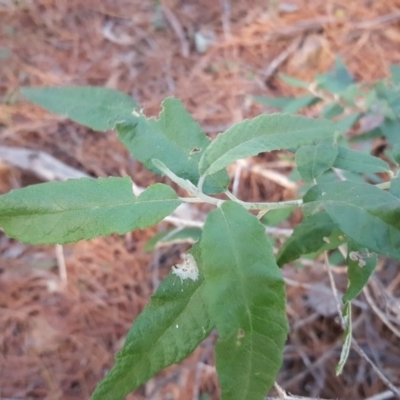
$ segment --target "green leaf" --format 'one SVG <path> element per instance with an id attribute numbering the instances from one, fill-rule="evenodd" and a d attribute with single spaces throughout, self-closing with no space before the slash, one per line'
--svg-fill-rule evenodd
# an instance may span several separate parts
<path id="1" fill-rule="evenodd" d="M 363 153 L 359 152 L 340 146 L 339 147 L 339 152 L 337 157 L 333 164 L 334 167 L 345 170 L 358 173 L 362 173 L 366 174 L 371 173 L 386 172 L 390 171 L 390 167 L 386 162 L 381 159 L 368 154 Z"/>
<path id="2" fill-rule="evenodd" d="M 308 82 L 302 81 L 293 77 L 280 73 L 279 76 L 284 82 L 293 87 L 303 88 L 304 89 L 309 89 L 307 88 L 311 85 Z"/>
<path id="3" fill-rule="evenodd" d="M 351 241 L 348 244 L 347 264 L 348 266 L 348 287 L 343 297 L 343 302 L 349 302 L 356 298 L 365 286 L 376 267 L 377 263 L 377 255 L 361 249 Z"/>
<path id="4" fill-rule="evenodd" d="M 400 165 L 400 143 L 396 143 L 393 147 L 392 154 L 391 152 L 393 159 L 394 159 L 396 163 Z"/>
<path id="5" fill-rule="evenodd" d="M 253 99 L 257 102 L 264 105 L 282 110 L 283 109 L 293 101 L 297 98 L 293 97 L 278 97 L 258 96 L 254 96 Z"/>
<path id="6" fill-rule="evenodd" d="M 346 240 L 342 233 L 326 212 L 322 211 L 309 216 L 305 216 L 302 222 L 296 225 L 290 238 L 287 239 L 277 255 L 277 262 L 280 267 L 306 254 L 325 251 L 331 249 L 336 248 Z"/>
<path id="7" fill-rule="evenodd" d="M 332 71 L 322 75 L 317 75 L 316 80 L 319 86 L 319 87 L 332 93 L 339 94 L 346 90 L 354 82 L 344 63 L 341 57 L 337 57 L 334 68 Z"/>
<path id="8" fill-rule="evenodd" d="M 303 95 L 298 97 L 279 97 L 255 96 L 254 99 L 258 102 L 267 106 L 279 109 L 287 113 L 296 113 L 300 110 L 318 103 L 321 99 L 312 95 Z"/>
<path id="9" fill-rule="evenodd" d="M 169 229 L 156 235 L 147 242 L 144 249 L 146 252 L 150 252 L 157 248 L 172 246 L 173 244 L 186 243 L 190 243 L 192 244 L 198 241 L 201 237 L 202 229 L 194 227 L 181 227 L 177 228 Z"/>
<path id="10" fill-rule="evenodd" d="M 332 182 L 336 182 L 342 180 L 342 178 L 349 181 L 358 182 L 364 183 L 365 181 L 364 177 L 359 174 L 343 170 L 340 178 L 337 173 L 332 170 L 328 170 L 323 174 L 315 179 L 317 184 Z M 309 188 L 308 186 L 307 191 Z"/>
<path id="11" fill-rule="evenodd" d="M 322 111 L 321 114 L 322 117 L 328 119 L 332 119 L 339 115 L 340 115 L 344 112 L 344 108 L 340 105 L 337 103 L 332 103 L 325 106 Z"/>
<path id="12" fill-rule="evenodd" d="M 276 209 L 272 209 L 267 212 L 261 219 L 262 223 L 271 226 L 275 226 L 281 223 L 282 222 L 286 221 L 293 212 L 295 209 L 295 207 L 285 207 L 287 208 Z"/>
<path id="13" fill-rule="evenodd" d="M 168 168 L 178 176 L 188 180 L 197 185 L 199 177 L 198 166 L 199 161 L 206 148 L 210 145 L 210 141 L 197 123 L 185 109 L 183 105 L 178 99 L 168 98 L 162 104 L 163 108 L 159 118 L 147 118 L 141 113 L 135 124 L 121 124 L 117 126 L 120 140 L 128 148 L 132 155 L 145 165 L 149 169 L 156 173 L 161 175 L 159 169 L 154 166 L 152 160 L 157 159 L 164 163 Z M 225 190 L 229 182 L 229 178 L 225 170 L 206 178 L 203 188 L 206 193 L 218 193 Z"/>
<path id="14" fill-rule="evenodd" d="M 368 184 L 343 181 L 326 184 L 316 185 L 309 190 L 304 197 L 304 202 L 314 202 L 313 207 L 323 208 L 342 231 L 360 247 L 365 247 L 370 250 L 400 260 L 400 199 L 387 192 Z"/>
<path id="15" fill-rule="evenodd" d="M 22 189 L 14 190 L 0 197 L 0 225 L 8 236 L 27 243 L 36 244 L 67 243 L 113 233 L 123 234 L 136 229 L 142 229 L 155 224 L 170 214 L 181 203 L 173 189 L 163 184 L 156 184 L 146 189 L 139 197 L 135 197 L 132 192 L 132 181 L 129 177 L 121 178 L 112 177 L 108 178 L 68 180 L 64 182 L 53 182 L 34 185 Z"/>
<path id="16" fill-rule="evenodd" d="M 201 275 L 197 281 L 185 280 L 181 282 L 180 277 L 170 274 L 160 285 L 147 306 L 135 321 L 128 334 L 123 349 L 116 355 L 116 362 L 112 369 L 95 390 L 91 398 L 93 400 L 124 400 L 125 396 L 144 383 L 159 371 L 168 366 L 179 362 L 194 351 L 198 344 L 208 336 L 213 326 L 210 320 L 204 298 L 204 280 Z M 200 264 L 199 255 L 193 252 L 199 266 Z"/>
<path id="17" fill-rule="evenodd" d="M 354 83 L 352 84 L 351 84 L 344 90 L 340 93 L 340 97 L 346 104 L 347 105 L 353 107 L 357 106 L 357 102 L 356 104 L 357 99 L 365 96 L 365 91 L 361 89 L 361 88 L 360 84 Z"/>
<path id="18" fill-rule="evenodd" d="M 400 177 L 396 177 L 391 180 L 390 189 L 390 193 L 398 198 L 400 198 Z"/>
<path id="19" fill-rule="evenodd" d="M 390 67 L 391 75 L 391 79 L 392 83 L 396 85 L 400 85 L 400 64 L 395 64 L 397 65 L 393 65 Z"/>
<path id="20" fill-rule="evenodd" d="M 337 376 L 341 374 L 349 356 L 351 348 L 352 336 L 352 315 L 351 304 L 350 302 L 346 302 L 342 313 L 343 319 L 346 325 L 344 336 L 344 340 L 339 362 L 336 368 L 336 374 Z"/>
<path id="21" fill-rule="evenodd" d="M 100 87 L 83 87 L 41 87 L 33 88 L 25 87 L 21 89 L 23 95 L 29 100 L 39 105 L 53 113 L 65 116 L 79 123 L 98 131 L 104 131 L 114 129 L 117 123 L 135 120 L 132 114 L 134 109 L 138 107 L 137 103 L 129 96 L 122 92 Z"/>
<path id="22" fill-rule="evenodd" d="M 387 139 L 391 146 L 393 146 L 399 143 L 400 143 L 400 120 L 392 120 L 388 118 L 385 118 L 384 122 L 381 124 L 380 129 L 383 134 Z"/>
<path id="23" fill-rule="evenodd" d="M 380 137 L 384 135 L 383 134 L 380 128 L 378 127 L 377 127 L 369 131 L 366 131 L 358 135 L 348 138 L 349 143 L 362 143 L 365 145 L 366 142 Z"/>
<path id="24" fill-rule="evenodd" d="M 222 392 L 222 400 L 264 399 L 268 389 L 272 386 L 281 365 L 283 349 L 288 330 L 285 312 L 285 299 L 284 282 L 274 259 L 272 247 L 265 236 L 263 225 L 240 205 L 232 202 L 225 202 L 221 207 L 209 214 L 204 227 L 201 243 L 205 281 L 204 296 L 208 304 L 209 314 L 215 325 L 219 334 L 219 338 L 216 348 L 216 365 Z"/>
<path id="25" fill-rule="evenodd" d="M 336 124 L 327 120 L 317 120 L 304 117 L 285 114 L 273 114 L 271 115 L 261 115 L 251 120 L 246 120 L 233 126 L 223 133 L 218 135 L 217 137 L 205 151 L 200 161 L 199 168 L 202 175 L 209 175 L 224 168 L 238 159 L 256 155 L 263 152 L 282 149 L 296 149 L 301 146 L 316 143 L 325 139 L 333 137 L 336 129 Z"/>
<path id="26" fill-rule="evenodd" d="M 296 152 L 296 160 L 297 168 L 302 178 L 307 181 L 311 181 L 329 169 L 333 164 L 338 154 L 338 147 L 329 143 L 322 142 L 315 145 L 301 146 Z"/>
<path id="27" fill-rule="evenodd" d="M 340 134 L 344 134 L 348 132 L 348 130 L 352 128 L 354 124 L 358 122 L 362 115 L 361 113 L 352 113 L 337 121 L 337 128 L 340 133 Z"/>

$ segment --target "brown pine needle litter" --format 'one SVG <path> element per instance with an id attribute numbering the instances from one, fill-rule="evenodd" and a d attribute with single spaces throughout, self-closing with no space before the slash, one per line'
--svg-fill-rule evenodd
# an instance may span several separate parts
<path id="1" fill-rule="evenodd" d="M 375 1 L 365 0 L 296 0 L 272 2 L 263 1 L 166 0 L 161 2 L 130 0 L 57 0 L 18 1 L 0 0 L 0 146 L 17 147 L 44 152 L 80 172 L 91 176 L 130 175 L 138 186 L 146 187 L 158 179 L 131 158 L 113 134 L 95 133 L 64 118 L 51 115 L 18 98 L 19 86 L 70 85 L 98 85 L 121 90 L 132 95 L 144 108 L 147 115 L 157 115 L 164 97 L 177 96 L 212 138 L 233 123 L 262 113 L 261 106 L 252 102 L 251 95 L 297 95 L 297 91 L 275 78 L 281 72 L 309 81 L 329 68 L 337 55 L 341 56 L 358 81 L 371 82 L 387 75 L 391 64 L 400 63 L 400 2 L 396 0 Z M 144 245 L 157 231 L 169 227 L 164 222 L 158 227 L 120 237 L 101 238 L 62 247 L 23 245 L 0 234 L 0 399 L 85 400 L 110 368 L 132 322 L 146 304 L 158 281 L 164 277 L 183 249 L 177 245 L 168 250 L 161 249 L 150 255 L 143 251 Z M 284 362 L 278 382 L 285 391 L 301 396 L 346 399 L 389 398 L 387 388 L 364 360 L 352 351 L 343 375 L 335 377 L 335 367 L 340 355 L 342 337 L 323 261 L 307 263 L 303 269 L 285 268 L 291 333 L 286 346 Z M 354 336 L 362 349 L 396 386 L 400 387 L 400 281 L 396 262 L 384 261 L 366 291 L 354 304 Z M 213 355 L 214 333 L 184 362 L 158 374 L 128 399 L 164 399 L 187 400 L 219 398 Z M 293 166 L 272 154 L 250 160 L 235 177 L 240 199 L 255 201 L 276 201 L 293 198 L 297 194 L 287 179 Z M 40 182 L 35 170 L 0 162 L 0 192 Z M 333 271 L 338 291 L 345 291 L 344 269 L 337 266 Z M 296 212 L 284 228 L 290 228 L 300 220 Z"/>

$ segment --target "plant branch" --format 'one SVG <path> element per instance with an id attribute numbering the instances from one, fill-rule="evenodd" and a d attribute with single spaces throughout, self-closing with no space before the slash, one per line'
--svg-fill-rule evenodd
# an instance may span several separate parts
<path id="1" fill-rule="evenodd" d="M 238 199 L 229 191 L 224 191 L 225 194 L 229 199 L 238 203 L 248 210 L 264 210 L 268 211 L 274 209 L 279 209 L 291 207 L 295 206 L 299 207 L 303 204 L 303 200 L 301 199 L 292 200 L 279 202 L 245 202 Z"/>
<path id="2" fill-rule="evenodd" d="M 205 180 L 205 176 L 201 176 L 198 182 L 198 187 L 194 186 L 190 181 L 179 177 L 168 168 L 164 163 L 157 159 L 153 159 L 152 162 L 157 168 L 174 182 L 194 196 L 193 198 L 181 198 L 179 199 L 185 202 L 192 203 L 204 202 L 218 206 L 220 206 L 224 201 L 207 195 L 203 193 L 202 188 Z M 228 191 L 224 192 L 229 199 L 238 203 L 248 210 L 265 210 L 280 209 L 295 206 L 300 207 L 303 203 L 302 199 L 292 200 L 280 202 L 259 203 L 244 202 L 236 198 L 233 194 Z"/>

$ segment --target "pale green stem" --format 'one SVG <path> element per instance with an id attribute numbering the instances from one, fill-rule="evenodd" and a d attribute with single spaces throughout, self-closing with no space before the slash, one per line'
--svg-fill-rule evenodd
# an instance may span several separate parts
<path id="1" fill-rule="evenodd" d="M 202 192 L 205 176 L 201 176 L 198 183 L 198 187 L 196 187 L 189 181 L 179 177 L 175 174 L 163 163 L 157 159 L 153 159 L 152 161 L 154 165 L 174 182 L 194 196 L 193 198 L 180 198 L 181 201 L 189 203 L 195 203 L 204 202 L 215 205 L 218 207 L 225 201 L 207 195 Z M 224 191 L 228 198 L 240 204 L 245 208 L 249 210 L 264 210 L 266 211 L 274 209 L 280 209 L 295 206 L 301 206 L 303 203 L 302 199 L 279 202 L 267 203 L 258 203 L 244 202 L 238 199 L 228 191 Z"/>
<path id="2" fill-rule="evenodd" d="M 249 202 L 245 202 L 238 199 L 229 191 L 224 191 L 225 195 L 230 199 L 240 204 L 245 208 L 249 210 L 261 210 L 268 211 L 274 209 L 279 209 L 286 208 L 294 206 L 300 207 L 303 203 L 302 199 L 278 202 L 254 202 L 256 203 Z"/>
<path id="3" fill-rule="evenodd" d="M 299 207 L 303 204 L 303 200 L 302 199 L 298 199 L 296 200 L 285 201 L 279 202 L 273 202 L 267 203 L 269 202 L 261 203 L 254 203 L 240 202 L 241 205 L 245 208 L 249 210 L 268 210 L 266 211 L 280 209 L 291 207 Z"/>

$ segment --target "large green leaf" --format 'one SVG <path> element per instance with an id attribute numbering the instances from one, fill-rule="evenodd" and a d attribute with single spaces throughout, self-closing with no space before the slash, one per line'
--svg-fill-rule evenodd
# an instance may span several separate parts
<path id="1" fill-rule="evenodd" d="M 339 152 L 337 157 L 334 162 L 333 166 L 340 169 L 347 170 L 352 172 L 368 174 L 369 173 L 387 172 L 390 171 L 389 165 L 384 161 L 379 158 L 375 157 L 371 155 L 359 152 L 340 146 L 339 147 Z"/>
<path id="2" fill-rule="evenodd" d="M 0 197 L 0 225 L 8 236 L 27 243 L 36 244 L 66 243 L 113 233 L 123 234 L 136 229 L 142 229 L 155 224 L 167 216 L 181 203 L 173 189 L 163 184 L 156 184 L 148 188 L 138 197 L 133 195 L 131 179 L 127 177 L 123 178 L 109 178 L 69 180 L 64 182 L 53 182 L 34 185 L 22 189 L 14 190 Z"/>
<path id="3" fill-rule="evenodd" d="M 207 301 L 210 316 L 219 333 L 219 340 L 216 346 L 216 364 L 223 400 L 263 399 L 272 385 L 281 366 L 283 349 L 288 330 L 285 312 L 285 300 L 284 281 L 274 259 L 272 246 L 265 236 L 263 225 L 240 205 L 232 202 L 225 202 L 220 208 L 211 212 L 208 216 L 203 231 L 201 244 L 205 280 L 204 297 Z"/>
<path id="4" fill-rule="evenodd" d="M 333 164 L 338 154 L 338 147 L 332 144 L 322 142 L 315 145 L 309 145 L 300 147 L 296 152 L 296 160 L 297 168 L 302 178 L 307 181 L 311 181 L 329 169 Z"/>
<path id="5" fill-rule="evenodd" d="M 21 90 L 23 95 L 29 100 L 39 105 L 53 113 L 66 116 L 79 123 L 98 131 L 103 131 L 114 129 L 117 123 L 135 120 L 132 114 L 134 109 L 138 107 L 133 98 L 122 92 L 100 87 L 83 87 L 42 87 L 32 88 L 26 87 Z"/>
<path id="6" fill-rule="evenodd" d="M 335 123 L 327 120 L 318 120 L 304 117 L 285 114 L 274 114 L 270 115 L 261 115 L 251 120 L 246 120 L 233 126 L 216 138 L 206 150 L 201 158 L 199 168 L 202 175 L 208 175 L 220 170 L 237 160 L 242 158 L 256 155 L 262 152 L 283 149 L 296 149 L 301 146 L 316 143 L 325 139 L 333 137 L 336 127 Z"/>
<path id="7" fill-rule="evenodd" d="M 197 281 L 188 280 L 180 281 L 180 277 L 170 274 L 161 284 L 144 310 L 135 321 L 127 336 L 123 349 L 117 354 L 115 365 L 104 379 L 97 387 L 91 398 L 93 400 L 123 400 L 125 396 L 137 388 L 159 371 L 172 364 L 179 362 L 195 350 L 199 343 L 207 337 L 213 327 L 208 314 L 204 299 L 204 280 L 201 275 Z M 197 255 L 197 262 L 200 266 L 200 260 Z"/>
<path id="8" fill-rule="evenodd" d="M 292 234 L 285 242 L 278 254 L 277 259 L 278 266 L 282 266 L 298 258 L 303 255 L 311 253 L 320 252 L 337 247 L 346 240 L 342 233 L 326 212 L 321 211 L 311 215 L 305 216 L 302 222 L 296 225 Z"/>
<path id="9" fill-rule="evenodd" d="M 199 178 L 198 165 L 199 161 L 206 148 L 210 145 L 210 141 L 197 123 L 186 110 L 179 100 L 172 98 L 167 98 L 163 103 L 163 109 L 158 119 L 152 118 L 146 118 L 143 114 L 139 114 L 138 120 L 133 124 L 121 124 L 117 127 L 120 139 L 129 150 L 133 156 L 143 163 L 146 167 L 156 173 L 161 174 L 152 162 L 153 158 L 161 161 L 173 172 L 181 178 L 190 180 L 196 186 Z M 226 171 L 221 171 L 207 178 L 203 188 L 206 193 L 217 193 L 225 190 L 229 182 L 229 178 Z"/>
<path id="10" fill-rule="evenodd" d="M 343 181 L 333 183 L 316 185 L 309 190 L 304 197 L 305 202 L 314 202 L 313 207 L 317 206 L 324 209 L 343 232 L 359 246 L 400 260 L 400 199 L 390 193 L 368 184 Z"/>

